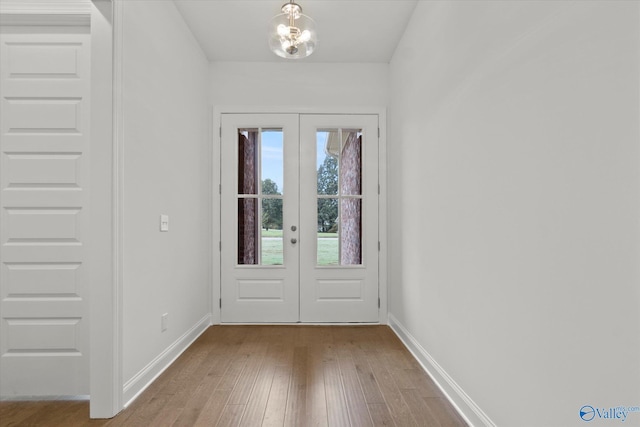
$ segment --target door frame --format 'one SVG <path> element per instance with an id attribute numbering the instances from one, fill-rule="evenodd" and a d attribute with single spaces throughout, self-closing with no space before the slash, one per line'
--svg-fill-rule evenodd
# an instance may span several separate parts
<path id="1" fill-rule="evenodd" d="M 221 114 L 325 114 L 338 115 L 367 114 L 378 115 L 379 133 L 379 152 L 378 177 L 380 188 L 379 195 L 378 214 L 379 240 L 380 244 L 378 273 L 380 305 L 379 312 L 379 324 L 388 324 L 388 303 L 387 242 L 387 170 L 386 107 L 353 107 L 275 106 L 271 107 L 257 106 L 222 106 L 213 106 L 212 129 L 212 167 L 211 179 L 213 191 L 212 200 L 212 254 L 214 254 L 212 262 L 212 270 L 219 274 L 212 274 L 211 304 L 212 310 L 212 324 L 221 324 L 221 274 L 220 246 L 222 225 L 221 220 L 221 196 L 220 192 L 221 184 Z"/>

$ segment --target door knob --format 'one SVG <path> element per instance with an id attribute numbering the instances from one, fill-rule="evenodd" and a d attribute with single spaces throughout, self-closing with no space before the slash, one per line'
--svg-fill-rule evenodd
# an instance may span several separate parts
<path id="1" fill-rule="evenodd" d="M 292 244 L 296 244 L 297 243 L 297 239 L 295 238 L 291 238 L 291 240 L 290 240 Z"/>
<path id="2" fill-rule="evenodd" d="M 294 225 L 291 226 L 291 231 L 296 231 L 297 229 L 298 228 Z"/>

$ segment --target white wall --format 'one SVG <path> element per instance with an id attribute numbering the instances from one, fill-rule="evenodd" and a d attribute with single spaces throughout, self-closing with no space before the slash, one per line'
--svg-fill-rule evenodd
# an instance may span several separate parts
<path id="1" fill-rule="evenodd" d="M 388 64 L 305 63 L 284 60 L 280 62 L 215 62 L 211 64 L 211 99 L 215 106 L 287 107 L 377 107 L 386 106 L 388 102 Z"/>
<path id="2" fill-rule="evenodd" d="M 126 383 L 158 357 L 209 314 L 210 272 L 211 255 L 210 244 L 210 139 L 209 135 L 210 117 L 207 89 L 209 85 L 208 62 L 173 3 L 169 1 L 123 1 L 123 71 L 124 188 L 123 351 L 123 376 Z M 171 231 L 160 233 L 159 228 L 159 214 L 169 214 Z M 167 332 L 161 332 L 161 316 L 164 312 L 169 314 L 169 326 Z M 149 379 L 143 376 L 134 389 Z M 156 360 L 156 366 L 166 362 Z"/>
<path id="3" fill-rule="evenodd" d="M 278 62 L 212 62 L 210 69 L 210 91 L 211 101 L 218 112 L 247 112 L 248 108 L 258 112 L 366 112 L 379 111 L 388 104 L 389 65 L 376 63 L 367 64 L 341 63 L 309 63 L 283 60 Z M 220 264 L 219 258 L 213 260 L 214 280 L 212 300 L 217 302 L 220 296 L 219 274 Z M 213 184 L 215 189 L 219 183 L 219 146 L 214 144 Z M 220 322 L 220 309 L 214 303 L 212 317 L 213 323 Z M 219 211 L 215 209 L 212 216 L 214 224 L 220 224 Z M 219 230 L 214 229 L 213 240 L 217 242 L 220 238 Z M 214 194 L 214 203 L 217 207 L 220 203 L 219 196 Z M 215 124 L 219 126 L 219 117 L 215 117 Z M 381 271 L 385 271 L 386 265 L 381 265 Z M 381 289 L 387 284 L 381 282 Z"/>
<path id="4" fill-rule="evenodd" d="M 604 408 L 621 405 L 640 405 L 640 260 L 639 111 L 639 2 L 475 2 L 420 2 L 391 63 L 389 159 L 390 312 L 498 426 L 582 426 L 578 410 L 586 404 Z M 628 416 L 627 424 L 640 424 L 640 413 Z M 606 425 L 605 420 L 595 420 L 592 425 Z"/>

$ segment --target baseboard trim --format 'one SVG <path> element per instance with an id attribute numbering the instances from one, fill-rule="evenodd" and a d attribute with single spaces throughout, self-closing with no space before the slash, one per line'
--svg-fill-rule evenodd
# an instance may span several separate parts
<path id="1" fill-rule="evenodd" d="M 464 419 L 472 426 L 496 427 L 496 425 L 481 409 L 447 373 L 408 331 L 390 312 L 388 315 L 388 324 L 394 332 L 409 350 L 420 364 L 425 371 L 433 380 Z"/>
<path id="2" fill-rule="evenodd" d="M 124 406 L 125 408 L 132 402 L 160 375 L 206 330 L 211 325 L 211 314 L 207 314 L 191 328 L 129 380 L 123 385 L 123 401 L 126 402 Z"/>
<path id="3" fill-rule="evenodd" d="M 356 327 L 361 326 L 371 326 L 380 325 L 383 323 L 377 322 L 221 322 L 216 325 L 225 326 L 302 326 L 352 326 Z"/>

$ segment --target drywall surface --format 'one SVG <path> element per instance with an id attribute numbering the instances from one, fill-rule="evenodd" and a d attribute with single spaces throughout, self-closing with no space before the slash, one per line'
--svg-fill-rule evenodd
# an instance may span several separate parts
<path id="1" fill-rule="evenodd" d="M 640 406 L 640 318 L 639 53 L 639 2 L 564 2 L 455 2 L 420 2 L 390 64 L 389 159 L 390 312 L 483 411 L 499 426 L 579 426 L 585 424 L 579 413 L 584 404 L 594 407 L 592 425 L 612 425 L 612 421 L 601 417 L 603 410 L 620 406 Z M 640 413 L 628 413 L 626 425 L 640 425 Z"/>
<path id="2" fill-rule="evenodd" d="M 123 95 L 124 178 L 123 331 L 123 375 L 125 384 L 154 360 L 209 313 L 211 212 L 209 113 L 207 88 L 209 84 L 208 62 L 173 3 L 168 1 L 123 1 Z M 169 232 L 160 232 L 160 214 L 169 215 Z M 168 329 L 161 333 L 161 315 L 168 313 Z"/>
<path id="3" fill-rule="evenodd" d="M 285 60 L 281 62 L 212 62 L 211 67 L 211 99 L 215 106 L 239 106 L 262 107 L 271 110 L 278 107 L 322 107 L 343 109 L 349 107 L 385 107 L 388 103 L 388 64 L 307 63 Z"/>

